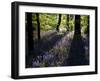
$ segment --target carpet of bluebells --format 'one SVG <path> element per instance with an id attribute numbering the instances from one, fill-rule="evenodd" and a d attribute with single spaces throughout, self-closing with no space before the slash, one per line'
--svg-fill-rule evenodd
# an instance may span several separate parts
<path id="1" fill-rule="evenodd" d="M 51 32 L 53 33 L 46 34 L 46 35 L 45 37 L 45 33 L 40 42 L 40 43 L 35 42 L 35 46 L 33 47 L 35 47 L 34 51 L 36 52 L 33 52 L 37 54 L 35 55 L 37 56 L 33 57 L 32 56 L 31 67 L 48 67 L 63 66 L 63 64 L 64 60 L 68 58 L 68 56 L 70 48 L 71 43 L 73 38 L 74 32 L 65 33 L 63 32 Z M 85 38 L 88 36 L 83 35 L 82 37 L 84 42 L 86 43 L 85 47 L 84 47 L 86 51 L 84 52 L 86 52 L 86 56 L 87 60 L 89 60 L 89 56 L 88 49 L 89 51 L 88 40 L 89 42 L 88 38 Z"/>
<path id="2" fill-rule="evenodd" d="M 68 58 L 68 54 L 69 48 L 71 43 L 70 43 L 72 39 L 73 36 L 72 33 L 68 33 L 70 34 L 67 34 L 58 41 L 57 40 L 56 44 L 52 47 L 53 48 L 48 51 L 42 53 L 44 54 L 39 55 L 36 57 L 32 59 L 32 67 L 47 67 L 50 66 L 48 67 L 53 66 L 61 66 L 63 64 L 64 58 L 65 60 L 67 56 Z M 57 35 L 64 35 L 61 33 L 57 33 Z"/>

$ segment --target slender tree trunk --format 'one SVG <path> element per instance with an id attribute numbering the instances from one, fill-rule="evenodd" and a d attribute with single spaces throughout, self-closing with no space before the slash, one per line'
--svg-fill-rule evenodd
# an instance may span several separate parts
<path id="1" fill-rule="evenodd" d="M 61 14 L 59 14 L 59 17 L 57 27 L 56 29 L 59 33 L 59 28 L 61 21 Z"/>
<path id="2" fill-rule="evenodd" d="M 27 35 L 26 33 L 27 37 L 27 40 L 26 41 L 28 42 L 27 47 L 28 47 L 28 51 L 33 50 L 33 33 L 32 20 L 32 13 L 28 13 L 26 14 L 27 18 L 27 24 L 26 31 Z"/>
<path id="3" fill-rule="evenodd" d="M 87 15 L 88 21 L 87 32 L 87 36 L 89 36 L 89 30 L 90 22 L 89 21 L 90 17 L 88 16 Z"/>
<path id="4" fill-rule="evenodd" d="M 69 14 L 65 15 L 67 16 L 67 22 L 66 20 L 67 26 L 66 28 L 68 32 L 69 30 Z"/>
<path id="5" fill-rule="evenodd" d="M 81 35 L 81 31 L 80 22 L 80 15 L 75 15 L 75 30 L 74 34 L 77 35 Z"/>
<path id="6" fill-rule="evenodd" d="M 40 41 L 40 26 L 39 17 L 39 13 L 36 13 L 37 21 L 37 27 L 38 31 L 37 29 L 38 33 L 38 38 Z"/>

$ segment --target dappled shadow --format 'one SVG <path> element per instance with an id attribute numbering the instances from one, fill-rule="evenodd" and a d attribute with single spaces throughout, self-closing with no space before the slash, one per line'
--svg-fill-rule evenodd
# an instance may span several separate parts
<path id="1" fill-rule="evenodd" d="M 40 55 L 43 55 L 55 46 L 55 44 L 63 38 L 67 33 L 67 32 L 60 34 L 60 33 L 55 31 L 51 31 L 48 35 L 46 33 L 44 37 L 43 35 L 42 38 L 40 40 L 34 41 L 34 48 L 31 53 L 33 54 L 28 54 L 28 56 L 26 56 L 26 68 L 31 67 L 32 67 L 31 63 L 33 58 L 35 58 Z M 29 51 L 28 53 L 30 53 Z"/>
<path id="2" fill-rule="evenodd" d="M 65 33 L 61 34 L 58 34 L 57 32 L 55 33 L 54 33 L 48 36 L 45 36 L 41 39 L 36 42 L 38 43 L 35 43 L 34 47 L 33 51 L 34 49 L 34 54 L 39 55 L 44 54 L 44 52 L 48 51 L 53 48 L 54 45 L 55 47 L 56 42 L 60 41 L 61 38 L 65 36 Z"/>
<path id="3" fill-rule="evenodd" d="M 71 45 L 70 50 L 68 56 L 68 58 L 66 58 L 63 64 L 63 66 L 71 66 L 84 65 L 88 65 L 89 63 L 90 62 L 86 59 L 85 52 L 85 47 L 84 49 L 85 45 L 85 44 L 83 40 L 82 39 L 81 35 L 74 35 Z"/>

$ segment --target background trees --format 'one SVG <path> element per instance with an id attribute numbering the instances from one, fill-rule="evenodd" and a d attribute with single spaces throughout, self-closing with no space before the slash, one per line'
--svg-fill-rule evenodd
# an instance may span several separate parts
<path id="1" fill-rule="evenodd" d="M 89 47 L 89 16 L 87 15 L 83 15 L 65 14 L 60 14 L 42 13 L 26 13 L 26 67 L 31 67 L 48 66 L 53 66 L 74 65 L 89 64 L 89 60 L 88 56 L 89 52 L 88 53 Z M 87 61 L 86 59 L 87 57 Z"/>
<path id="2" fill-rule="evenodd" d="M 37 21 L 37 27 L 38 39 L 40 39 L 40 26 L 39 15 L 40 14 L 36 13 Z"/>
<path id="3" fill-rule="evenodd" d="M 70 31 L 75 31 L 75 35 L 76 33 L 80 34 L 79 33 L 87 34 L 88 37 L 89 33 L 89 16 L 87 15 L 82 15 L 66 14 L 58 14 L 42 13 L 28 13 L 26 14 L 27 28 L 27 32 L 30 32 L 28 35 L 30 41 L 28 42 L 32 42 L 32 37 L 34 37 L 34 41 L 36 39 L 40 39 L 41 37 L 41 32 L 46 32 L 47 30 L 47 32 L 52 30 L 61 31 L 67 31 L 65 32 Z"/>
<path id="4" fill-rule="evenodd" d="M 42 13 L 27 13 L 26 15 L 27 27 L 27 31 L 30 32 L 28 35 L 30 42 L 29 40 L 29 45 L 31 41 L 32 42 L 33 39 L 40 39 L 41 37 L 41 33 L 43 32 L 47 32 L 52 30 L 61 31 L 59 32 L 63 31 L 67 31 L 65 32 L 71 31 L 69 32 L 74 31 L 75 31 L 75 35 L 76 33 L 81 34 L 79 33 L 87 34 L 88 37 L 89 33 L 89 16 L 87 15 L 82 15 L 66 14 L 58 14 Z M 32 37 L 35 37 L 33 38 L 32 40 Z M 32 47 L 31 45 L 30 49 Z"/>
<path id="5" fill-rule="evenodd" d="M 87 15 L 83 15 L 82 17 L 81 15 L 81 19 L 80 23 L 81 21 L 81 25 L 82 29 L 81 32 L 86 34 L 89 35 L 89 16 Z"/>

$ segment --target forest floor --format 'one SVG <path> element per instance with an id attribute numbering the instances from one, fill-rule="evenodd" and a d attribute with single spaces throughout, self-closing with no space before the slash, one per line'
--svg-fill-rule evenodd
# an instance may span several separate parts
<path id="1" fill-rule="evenodd" d="M 86 36 L 88 35 L 83 34 L 80 36 L 76 36 L 75 37 L 74 32 L 61 32 L 51 31 L 53 32 L 49 31 L 51 32 L 47 32 L 45 33 L 43 32 L 40 40 L 38 41 L 34 41 L 34 48 L 33 53 L 35 54 L 28 56 L 27 57 L 27 67 L 49 67 L 64 66 L 69 66 L 84 65 L 88 65 L 89 63 L 89 37 Z"/>

